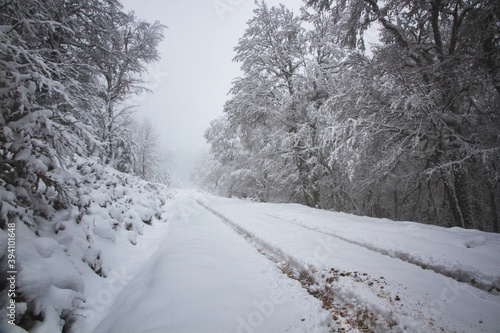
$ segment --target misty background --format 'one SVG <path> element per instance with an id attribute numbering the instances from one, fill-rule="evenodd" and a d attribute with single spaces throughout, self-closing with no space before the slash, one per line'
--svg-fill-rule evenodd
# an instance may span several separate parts
<path id="1" fill-rule="evenodd" d="M 168 151 L 169 157 L 169 168 L 173 181 L 190 187 L 190 176 L 197 159 L 208 153 L 209 147 L 203 136 L 211 121 L 221 115 L 233 79 L 241 75 L 238 64 L 231 61 L 235 54 L 233 50 L 243 34 L 256 6 L 253 0 L 227 1 L 218 0 L 210 1 L 195 0 L 185 1 L 163 0 L 151 0 L 144 2 L 123 0 L 124 10 L 134 11 L 138 17 L 150 22 L 159 21 L 168 27 L 164 33 L 165 37 L 159 46 L 161 60 L 150 67 L 149 73 L 145 74 L 148 82 L 147 86 L 152 92 L 132 97 L 131 103 L 137 105 L 135 117 L 139 120 L 149 118 L 159 133 L 162 146 L 159 150 Z M 286 6 L 298 14 L 303 2 L 299 0 L 286 1 Z M 279 5 L 280 0 L 267 1 L 269 5 Z"/>

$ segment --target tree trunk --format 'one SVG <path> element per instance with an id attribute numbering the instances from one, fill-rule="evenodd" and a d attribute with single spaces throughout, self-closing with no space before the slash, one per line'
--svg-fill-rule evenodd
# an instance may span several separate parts
<path id="1" fill-rule="evenodd" d="M 393 193 L 394 208 L 393 213 L 394 215 L 391 217 L 394 219 L 399 219 L 399 201 L 398 192 L 396 188 Z"/>
<path id="2" fill-rule="evenodd" d="M 490 196 L 492 212 L 492 218 L 493 232 L 498 233 L 500 232 L 499 229 L 498 216 L 498 212 L 496 202 L 495 189 L 493 188 L 490 192 Z"/>
<path id="3" fill-rule="evenodd" d="M 474 218 L 473 207 L 471 202 L 469 184 L 468 185 L 467 173 L 464 169 L 464 167 L 458 167 L 453 169 L 453 173 L 454 185 L 456 194 L 462 215 L 465 228 L 469 229 L 477 227 Z"/>
<path id="4" fill-rule="evenodd" d="M 468 229 L 475 227 L 472 204 L 471 205 L 466 175 L 462 168 L 454 167 L 449 175 L 443 173 L 444 186 L 445 192 L 447 196 L 451 211 L 456 225 Z"/>
<path id="5" fill-rule="evenodd" d="M 142 178 L 145 179 L 146 179 L 146 149 L 147 148 L 143 147 L 142 158 Z"/>
<path id="6" fill-rule="evenodd" d="M 113 137 L 114 133 L 112 132 L 114 131 L 112 122 L 113 120 L 113 113 L 114 115 L 113 105 L 111 101 L 109 101 L 107 105 L 107 125 L 106 123 L 104 124 L 106 129 L 105 132 L 107 137 L 106 138 L 106 147 L 107 151 L 106 152 L 106 164 L 110 164 L 114 167 L 114 156 Z"/>
<path id="7" fill-rule="evenodd" d="M 465 224 L 464 220 L 458 201 L 453 184 L 452 176 L 447 174 L 443 172 L 443 179 L 444 189 L 449 203 L 455 226 L 459 226 L 460 227 L 465 228 Z"/>

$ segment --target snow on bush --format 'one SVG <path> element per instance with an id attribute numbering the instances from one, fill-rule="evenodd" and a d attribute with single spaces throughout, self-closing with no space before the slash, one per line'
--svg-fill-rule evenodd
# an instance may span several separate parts
<path id="1" fill-rule="evenodd" d="M 86 307 L 86 280 L 82 277 L 93 274 L 104 280 L 117 265 L 108 254 L 117 241 L 126 242 L 131 246 L 137 243 L 137 235 L 141 235 L 145 224 L 150 225 L 161 219 L 162 209 L 172 194 L 167 186 L 148 182 L 103 166 L 96 161 L 79 158 L 74 158 L 66 169 L 57 169 L 51 173 L 52 183 L 39 182 L 38 190 L 46 201 L 35 203 L 23 201 L 22 187 L 14 188 L 1 181 L 0 188 L 0 196 L 1 202 L 0 217 L 2 224 L 15 223 L 16 229 L 17 288 L 16 293 L 16 324 L 31 332 L 56 332 L 69 329 L 74 321 L 77 311 Z M 6 232 L 0 228 L 0 251 L 2 274 L 7 271 L 4 266 L 7 253 L 7 239 Z M 62 196 L 68 199 L 67 207 L 61 207 L 50 198 L 57 198 Z M 1 299 L 0 315 L 6 319 L 6 299 Z M 6 276 L 1 276 L 1 282 L 6 281 Z M 0 285 L 1 289 L 6 289 L 5 285 Z"/>

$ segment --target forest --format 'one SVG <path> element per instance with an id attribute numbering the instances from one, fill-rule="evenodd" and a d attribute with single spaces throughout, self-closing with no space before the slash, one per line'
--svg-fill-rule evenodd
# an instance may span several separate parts
<path id="1" fill-rule="evenodd" d="M 149 67 L 160 59 L 159 47 L 167 27 L 158 21 L 148 22 L 125 9 L 118 0 L 0 0 L 0 299 L 0 333 L 7 326 L 20 332 L 68 332 L 123 331 L 132 327 L 175 327 L 179 308 L 186 327 L 206 328 L 228 306 L 223 300 L 239 294 L 225 319 L 252 318 L 251 305 L 271 295 L 269 288 L 282 288 L 295 304 L 267 323 L 273 327 L 321 327 L 330 333 L 337 316 L 327 311 L 349 311 L 358 328 L 381 317 L 380 326 L 405 330 L 409 313 L 420 313 L 434 301 L 442 301 L 443 311 L 413 321 L 414 332 L 442 317 L 439 328 L 456 327 L 468 331 L 498 327 L 498 234 L 500 201 L 500 3 L 496 0 L 379 1 L 375 0 L 305 0 L 300 12 L 256 1 L 254 14 L 234 50 L 234 61 L 241 66 L 241 76 L 234 79 L 222 116 L 212 121 L 204 136 L 210 146 L 210 157 L 199 162 L 195 176 L 205 189 L 222 196 L 250 199 L 228 199 L 201 192 L 175 194 L 153 121 L 135 117 L 134 95 L 148 92 L 147 77 Z M 462 287 L 452 301 L 427 298 L 448 293 L 450 280 Z M 197 313 L 191 313 L 193 303 L 201 304 Z M 404 297 L 415 307 L 403 308 Z M 272 205 L 273 201 L 303 205 Z M 178 98 L 192 98 L 190 91 Z M 357 318 L 373 311 L 370 318 Z M 228 320 L 226 328 L 237 327 Z"/>
<path id="2" fill-rule="evenodd" d="M 283 5 L 274 8 L 260 2 L 243 36 L 236 47 L 234 61 L 241 64 L 242 76 L 233 80 L 230 99 L 225 104 L 223 116 L 213 121 L 205 136 L 211 147 L 212 158 L 204 166 L 208 171 L 203 180 L 206 187 L 223 195 L 253 198 L 260 201 L 293 202 L 315 207 L 363 215 L 499 232 L 500 176 L 500 4 L 495 0 L 472 1 L 434 1 L 310 0 L 300 13 L 294 13 Z M 378 38 L 367 40 L 367 32 L 378 30 Z"/>

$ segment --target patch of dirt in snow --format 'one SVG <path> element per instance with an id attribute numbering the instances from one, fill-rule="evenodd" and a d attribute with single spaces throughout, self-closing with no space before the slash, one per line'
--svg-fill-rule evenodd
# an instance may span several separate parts
<path id="1" fill-rule="evenodd" d="M 374 278 L 366 273 L 342 271 L 332 268 L 328 271 L 323 271 L 320 277 L 324 288 L 315 287 L 320 290 L 319 294 L 324 303 L 326 309 L 332 309 L 335 321 L 340 321 L 345 320 L 357 328 L 362 332 L 373 332 L 375 328 L 380 327 L 379 318 L 374 312 L 359 308 L 353 301 L 335 302 L 335 290 L 334 286 L 341 278 L 349 278 L 352 282 L 361 283 L 378 290 L 377 297 L 388 299 L 391 303 L 394 301 L 400 301 L 399 295 L 393 299 L 384 289 L 387 284 L 384 277 Z M 391 328 L 397 324 L 394 320 L 383 323 L 384 328 Z M 355 318 L 354 322 L 351 321 Z"/>
<path id="2" fill-rule="evenodd" d="M 372 312 L 358 308 L 353 303 L 340 301 L 336 298 L 334 289 L 331 284 L 337 282 L 333 276 L 325 279 L 325 274 L 322 275 L 322 278 L 330 282 L 321 287 L 314 277 L 313 272 L 301 271 L 298 278 L 293 274 L 289 274 L 287 270 L 283 272 L 291 278 L 298 280 L 308 292 L 308 293 L 322 302 L 322 306 L 325 310 L 329 310 L 337 327 L 331 332 L 348 332 L 352 330 L 362 332 L 373 332 L 376 326 L 377 316 Z M 338 273 L 338 270 L 332 269 L 331 272 Z"/>

